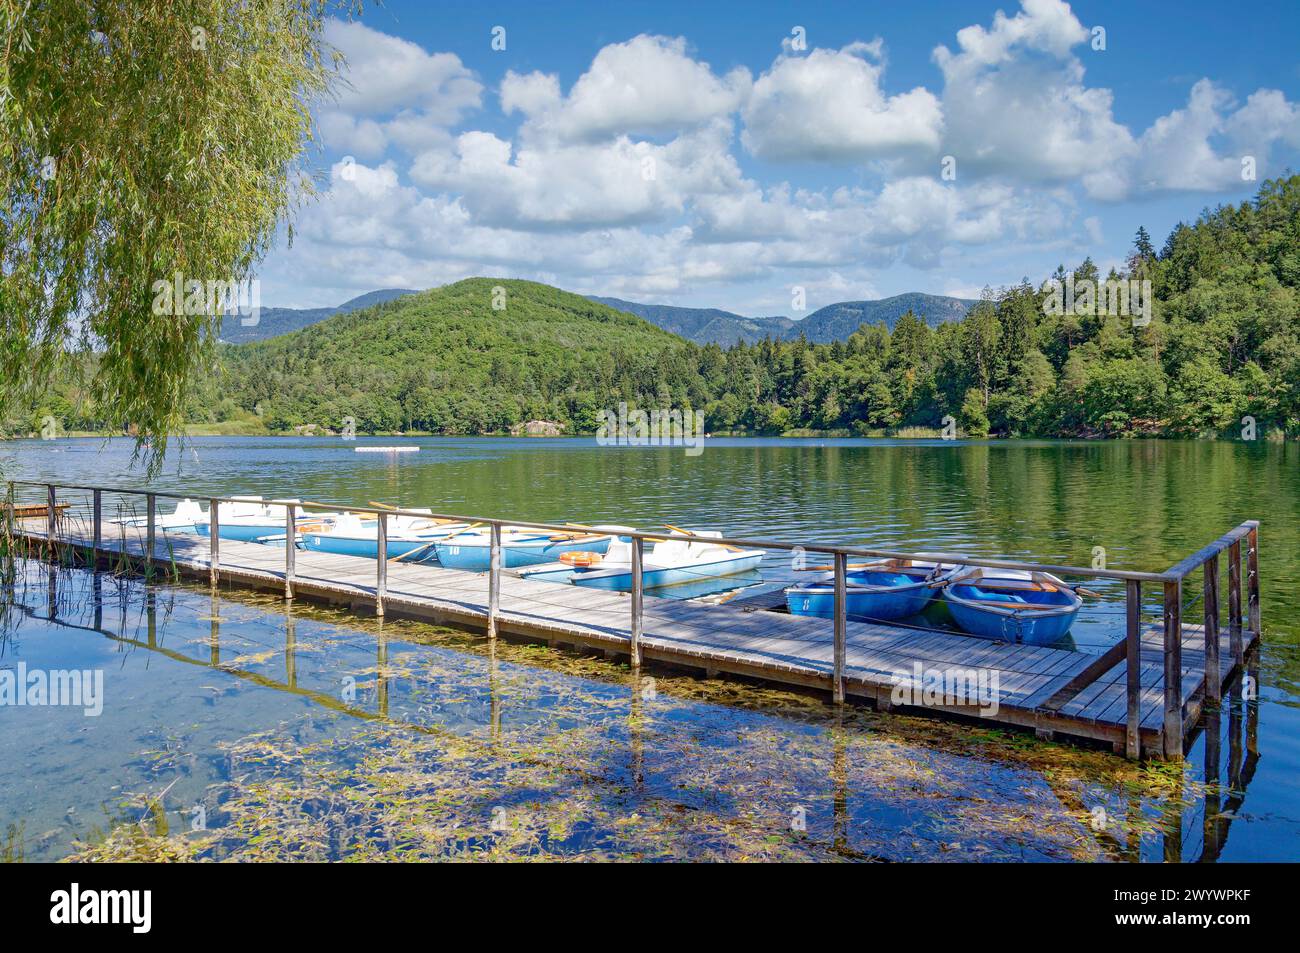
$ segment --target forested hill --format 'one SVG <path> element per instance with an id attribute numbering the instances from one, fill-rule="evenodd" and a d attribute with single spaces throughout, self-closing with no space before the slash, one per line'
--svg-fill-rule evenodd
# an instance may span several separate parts
<path id="1" fill-rule="evenodd" d="M 988 295 L 961 320 L 932 326 L 908 310 L 895 323 L 862 325 L 844 341 L 767 340 L 724 347 L 692 344 L 634 316 L 574 294 L 526 281 L 471 279 L 333 318 L 283 337 L 220 349 L 224 369 L 194 390 L 187 410 L 194 423 L 273 432 L 309 425 L 336 430 L 351 416 L 361 432 L 412 430 L 457 434 L 501 432 L 528 419 L 556 420 L 569 432 L 592 432 L 600 408 L 615 408 L 620 400 L 648 407 L 704 410 L 708 430 L 772 433 L 806 429 L 860 433 L 939 427 L 950 414 L 965 435 L 1102 436 L 1149 435 L 1300 435 L 1300 176 L 1264 182 L 1255 199 L 1206 211 L 1194 222 L 1177 226 L 1159 247 L 1140 229 L 1123 270 L 1102 275 L 1091 261 Z M 1076 284 L 1112 279 L 1149 283 L 1154 296 L 1149 319 L 1053 307 L 1048 279 Z M 67 430 L 102 430 L 119 426 L 99 419 L 88 396 L 69 383 L 15 411 L 0 426 L 7 433 L 38 433 L 47 414 Z M 493 288 L 505 288 L 504 308 L 493 308 Z"/>
<path id="2" fill-rule="evenodd" d="M 530 419 L 573 421 L 576 417 L 594 426 L 597 403 L 616 393 L 654 393 L 657 379 L 681 379 L 685 368 L 676 366 L 688 343 L 636 317 L 549 286 L 526 281 L 475 278 L 334 317 L 291 334 L 226 350 L 224 360 L 227 377 L 226 391 L 241 409 L 258 409 L 265 425 L 274 430 L 310 423 L 337 430 L 344 418 L 352 417 L 360 431 L 411 429 L 455 433 L 493 432 Z"/>

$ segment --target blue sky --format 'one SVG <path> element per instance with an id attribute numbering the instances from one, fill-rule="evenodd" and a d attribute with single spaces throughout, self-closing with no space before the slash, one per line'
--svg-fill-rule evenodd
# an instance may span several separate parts
<path id="1" fill-rule="evenodd" d="M 261 271 L 263 301 L 271 305 L 325 306 L 377 287 L 429 287 L 472 275 L 532 278 L 584 293 L 760 314 L 798 315 L 796 289 L 803 289 L 807 312 L 834 301 L 916 291 L 970 295 L 1092 257 L 1103 266 L 1123 261 L 1139 223 L 1160 243 L 1173 225 L 1214 204 L 1247 199 L 1263 179 L 1300 167 L 1300 6 L 1290 3 L 1155 5 L 1027 0 L 1023 3 L 659 3 L 385 3 L 349 23 L 331 22 L 326 37 L 347 55 L 347 86 L 317 109 L 323 148 L 310 156 L 320 194 L 298 215 L 294 247 L 278 244 Z"/>

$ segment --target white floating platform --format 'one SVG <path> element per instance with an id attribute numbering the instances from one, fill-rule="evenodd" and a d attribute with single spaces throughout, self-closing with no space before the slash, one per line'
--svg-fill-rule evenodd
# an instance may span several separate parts
<path id="1" fill-rule="evenodd" d="M 354 448 L 354 452 L 363 453 L 395 453 L 418 452 L 419 447 L 407 445 L 401 446 L 380 447 L 364 446 L 359 446 Z"/>

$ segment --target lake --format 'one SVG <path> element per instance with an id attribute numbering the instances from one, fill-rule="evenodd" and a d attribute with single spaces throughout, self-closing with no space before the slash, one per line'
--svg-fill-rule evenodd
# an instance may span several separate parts
<path id="1" fill-rule="evenodd" d="M 203 857 L 514 856 L 1009 859 L 1297 859 L 1300 855 L 1300 799 L 1296 785 L 1300 656 L 1293 605 L 1300 594 L 1300 446 L 1263 443 L 710 439 L 697 457 L 676 448 L 597 447 L 592 439 L 198 438 L 172 448 L 154 487 L 202 495 L 248 493 L 352 504 L 373 501 L 519 519 L 686 526 L 744 536 L 967 552 L 1088 566 L 1100 546 L 1110 567 L 1162 570 L 1248 517 L 1261 520 L 1262 642 L 1258 700 L 1226 700 L 1219 726 L 1222 767 L 1206 776 L 1204 732 L 1181 770 L 974 727 L 849 709 L 841 718 L 817 698 L 660 673 L 648 698 L 620 665 L 539 647 L 499 644 L 430 626 L 369 620 L 308 606 L 182 586 L 151 588 L 113 576 L 17 564 L 7 594 L 0 667 L 105 669 L 105 713 L 89 719 L 78 710 L 0 707 L 5 761 L 32 766 L 0 783 L 0 827 L 12 858 L 149 856 L 151 851 Z M 9 478 L 138 487 L 129 440 L 75 439 L 0 443 L 0 473 Z M 1118 636 L 1118 586 L 1087 607 L 1072 636 L 1079 651 L 1098 652 Z M 353 452 L 363 444 L 418 443 L 419 453 L 389 456 Z M 772 585 L 790 576 L 776 560 L 762 571 Z M 1251 735 L 1235 766 L 1230 738 Z"/>

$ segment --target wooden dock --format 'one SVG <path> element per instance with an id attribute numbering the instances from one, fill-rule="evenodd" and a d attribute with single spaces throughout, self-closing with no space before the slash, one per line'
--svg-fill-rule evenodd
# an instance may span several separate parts
<path id="1" fill-rule="evenodd" d="M 899 701 L 899 686 L 937 676 L 985 688 L 978 697 L 925 697 L 919 682 L 907 710 L 958 715 L 1035 731 L 1042 737 L 1073 737 L 1108 743 L 1127 755 L 1180 755 L 1198 727 L 1205 699 L 1217 700 L 1258 640 L 1258 625 L 1241 626 L 1240 565 L 1234 585 L 1234 620 L 1207 643 L 1205 624 L 1177 623 L 1181 643 L 1175 652 L 1167 645 L 1168 599 L 1164 624 L 1136 624 L 1130 607 L 1130 638 L 1100 656 L 1065 650 L 987 641 L 957 633 L 904 626 L 795 616 L 764 610 L 760 601 L 717 605 L 644 596 L 638 622 L 631 595 L 523 579 L 501 571 L 494 577 L 499 590 L 493 599 L 492 574 L 452 570 L 425 564 L 390 563 L 378 576 L 376 560 L 223 539 L 219 541 L 219 574 L 225 585 L 271 590 L 348 607 L 561 644 L 701 670 L 711 678 L 721 672 L 835 693 L 837 623 L 842 626 L 842 694 L 889 710 Z M 60 519 L 53 533 L 56 546 L 93 554 L 101 567 L 119 564 L 124 556 L 145 566 L 150 533 L 105 522 L 95 534 L 80 520 Z M 213 551 L 208 536 L 153 531 L 152 562 L 190 576 L 213 578 Z M 44 515 L 13 520 L 14 535 L 46 552 L 52 523 Z M 1174 692 L 1166 692 L 1166 672 L 1178 672 L 1176 721 L 1169 721 Z M 1212 648 L 1210 666 L 1218 676 L 1207 681 L 1207 646 Z M 1251 621 L 1257 620 L 1257 590 L 1252 588 Z M 1129 581 L 1130 606 L 1137 582 Z M 1181 737 L 1169 738 L 1171 723 Z"/>

